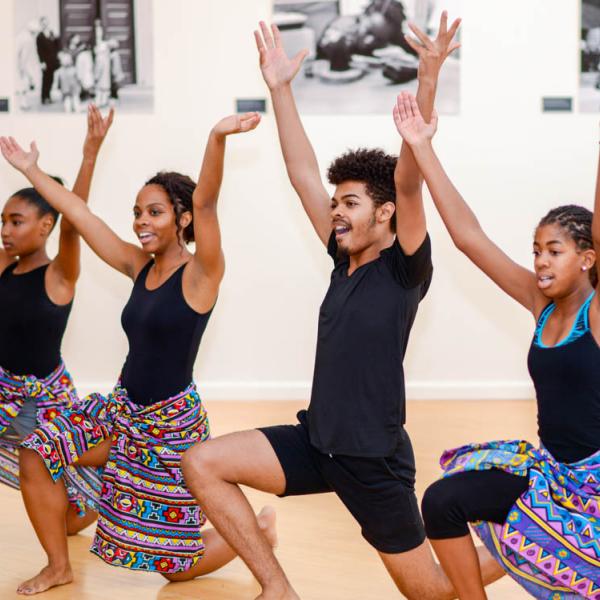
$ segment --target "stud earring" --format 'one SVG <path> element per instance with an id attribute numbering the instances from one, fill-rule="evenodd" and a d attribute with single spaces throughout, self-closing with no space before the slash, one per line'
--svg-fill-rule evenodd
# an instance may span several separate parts
<path id="1" fill-rule="evenodd" d="M 581 270 L 585 272 L 586 270 L 587 272 L 587 265 L 586 267 L 585 265 L 581 267 Z"/>

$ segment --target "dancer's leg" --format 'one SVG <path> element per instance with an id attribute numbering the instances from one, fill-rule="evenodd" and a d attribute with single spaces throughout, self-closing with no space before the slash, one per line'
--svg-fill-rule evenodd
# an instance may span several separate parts
<path id="1" fill-rule="evenodd" d="M 203 538 L 205 546 L 205 553 L 202 559 L 193 567 L 187 571 L 181 573 L 161 574 L 167 579 L 174 582 L 191 580 L 196 577 L 208 574 L 217 570 L 234 559 L 237 555 L 235 551 L 224 539 L 216 529 L 210 529 L 203 532 Z M 272 548 L 277 544 L 275 511 L 272 507 L 266 506 L 257 516 L 257 520 L 260 528 L 267 539 Z"/>
<path id="2" fill-rule="evenodd" d="M 210 520 L 228 543 L 244 561 L 262 586 L 261 599 L 298 599 L 274 554 L 272 547 L 260 526 L 251 506 L 239 487 L 240 483 L 272 494 L 281 494 L 285 491 L 286 481 L 282 467 L 270 443 L 262 432 L 254 430 L 226 435 L 195 446 L 186 452 L 182 460 L 182 466 L 188 487 L 197 499 Z"/>
<path id="3" fill-rule="evenodd" d="M 21 594 L 30 595 L 41 592 L 51 587 L 68 583 L 73 579 L 68 555 L 66 518 L 68 509 L 68 500 L 65 488 L 62 482 L 54 482 L 51 477 L 42 458 L 35 451 L 21 448 L 19 453 L 20 465 L 20 485 L 26 509 L 37 536 L 48 557 L 48 564 L 34 577 L 22 583 L 16 590 Z M 78 464 L 82 466 L 101 466 L 107 462 L 111 440 L 106 441 L 82 455 Z"/>
<path id="4" fill-rule="evenodd" d="M 480 520 L 503 523 L 516 499 L 527 489 L 528 479 L 493 469 L 485 471 L 475 471 L 462 473 L 437 481 L 427 489 L 423 499 L 422 508 L 427 533 L 444 570 L 452 582 L 459 598 L 479 600 L 487 598 L 483 587 L 502 576 L 500 565 L 493 567 L 491 555 L 483 550 L 477 551 L 469 531 L 468 523 Z"/>

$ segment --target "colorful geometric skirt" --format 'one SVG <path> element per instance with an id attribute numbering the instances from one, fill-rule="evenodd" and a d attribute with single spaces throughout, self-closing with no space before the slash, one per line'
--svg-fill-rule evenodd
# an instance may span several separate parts
<path id="1" fill-rule="evenodd" d="M 36 423 L 39 426 L 47 423 L 59 415 L 77 405 L 79 400 L 70 374 L 66 370 L 63 362 L 47 378 L 39 379 L 32 375 L 16 375 L 0 367 L 0 482 L 19 490 L 19 472 L 18 457 L 21 440 L 16 434 L 9 436 L 9 428 L 18 416 L 26 401 L 35 401 Z M 69 467 L 65 472 L 64 482 L 70 502 L 82 516 L 87 508 L 95 510 L 101 487 L 100 473 L 98 469 L 87 467 Z"/>
<path id="2" fill-rule="evenodd" d="M 186 487 L 180 467 L 181 455 L 195 443 L 207 440 L 210 434 L 207 415 L 194 384 L 174 397 L 145 406 L 136 405 L 129 398 L 125 389 L 119 383 L 107 397 L 95 393 L 84 399 L 77 409 L 64 413 L 28 437 L 22 445 L 36 451 L 42 456 L 53 479 L 58 480 L 69 466 L 75 464 L 82 454 L 108 439 L 113 439 L 108 461 L 103 470 L 98 523 L 91 551 L 111 565 L 135 569 L 168 573 L 187 571 L 203 556 L 204 546 L 200 530 L 205 521 L 205 516 Z"/>
<path id="3" fill-rule="evenodd" d="M 445 477 L 461 472 L 474 470 L 499 469 L 515 475 L 529 476 L 529 489 L 519 497 L 509 512 L 506 522 L 501 525 L 489 522 L 478 522 L 473 524 L 475 531 L 506 572 L 537 599 L 562 600 L 580 598 L 600 600 L 600 451 L 578 462 L 568 464 L 558 463 L 545 448 L 536 448 L 524 441 L 514 440 L 467 445 L 444 453 L 440 461 Z"/>

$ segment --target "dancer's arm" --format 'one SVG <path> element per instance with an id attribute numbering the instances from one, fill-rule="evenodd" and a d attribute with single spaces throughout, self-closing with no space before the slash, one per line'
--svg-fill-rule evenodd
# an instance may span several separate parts
<path id="1" fill-rule="evenodd" d="M 517 264 L 489 239 L 481 227 L 475 215 L 449 179 L 433 149 L 431 141 L 437 126 L 437 116 L 434 114 L 430 123 L 425 123 L 419 111 L 415 98 L 409 94 L 403 94 L 398 106 L 399 129 L 403 138 L 411 147 L 415 158 L 431 193 L 435 204 L 456 246 L 477 266 L 508 294 L 537 316 L 548 301 L 539 290 L 534 273 Z"/>
<path id="2" fill-rule="evenodd" d="M 597 259 L 600 263 L 600 153 L 599 155 L 596 182 L 594 209 L 594 214 L 592 224 L 592 230 L 593 244 Z M 596 288 L 600 287 L 600 285 Z"/>
<path id="3" fill-rule="evenodd" d="M 327 244 L 331 232 L 330 197 L 322 182 L 318 164 L 314 151 L 304 129 L 296 106 L 291 87 L 291 82 L 297 73 L 307 53 L 305 49 L 291 59 L 287 57 L 283 48 L 278 28 L 272 24 L 270 31 L 265 22 L 260 22 L 261 32 L 255 31 L 255 38 L 260 57 L 260 67 L 265 81 L 270 91 L 277 124 L 279 139 L 288 175 L 291 183 L 301 200 L 303 206 L 316 232 L 323 243 Z"/>
<path id="4" fill-rule="evenodd" d="M 89 193 L 97 157 L 103 142 L 112 124 L 115 112 L 111 109 L 107 117 L 103 118 L 97 107 L 90 105 L 87 117 L 87 132 L 83 148 L 83 158 L 73 189 L 73 193 L 81 198 L 84 202 L 88 201 Z M 80 266 L 80 241 L 78 232 L 67 219 L 63 218 L 60 224 L 60 233 L 58 254 L 52 262 L 52 266 L 58 277 L 68 284 L 74 284 L 79 276 Z"/>
<path id="5" fill-rule="evenodd" d="M 197 185 L 193 194 L 193 221 L 195 244 L 195 252 L 189 282 L 193 287 L 193 307 L 203 312 L 211 308 L 215 301 L 224 272 L 225 264 L 221 244 L 221 237 L 217 211 L 217 202 L 223 177 L 226 137 L 233 134 L 250 131 L 257 127 L 261 116 L 257 113 L 246 113 L 241 115 L 233 115 L 220 120 L 210 132 Z M 197 297 L 200 293 L 202 298 Z"/>
<path id="6" fill-rule="evenodd" d="M 36 144 L 32 142 L 29 153 L 22 149 L 13 138 L 0 137 L 0 150 L 7 161 L 24 175 L 49 204 L 66 217 L 96 254 L 109 265 L 133 279 L 148 260 L 147 254 L 134 245 L 126 242 L 117 236 L 104 221 L 92 213 L 81 198 L 58 183 L 41 170 L 37 164 L 39 154 Z"/>
<path id="7" fill-rule="evenodd" d="M 411 255 L 421 246 L 426 235 L 426 221 L 422 193 L 422 177 L 409 145 L 403 142 L 395 171 L 396 201 L 396 232 L 398 240 L 405 254 Z M 439 73 L 446 58 L 460 46 L 453 40 L 460 23 L 459 19 L 455 20 L 448 30 L 448 13 L 444 11 L 441 17 L 438 35 L 434 41 L 413 24 L 409 26 L 417 37 L 420 44 L 407 37 L 407 42 L 419 55 L 419 67 L 418 86 L 416 98 L 421 113 L 426 121 L 430 121 L 433 110 Z M 393 112 L 395 122 L 399 123 L 398 106 L 396 105 Z"/>

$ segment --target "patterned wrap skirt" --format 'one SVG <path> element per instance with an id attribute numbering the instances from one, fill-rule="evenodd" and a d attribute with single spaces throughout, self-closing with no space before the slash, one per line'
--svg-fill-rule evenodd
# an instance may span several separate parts
<path id="1" fill-rule="evenodd" d="M 496 468 L 509 473 L 528 477 L 528 490 L 518 498 L 508 514 L 506 522 L 501 525 L 489 522 L 473 523 L 474 530 L 507 573 L 536 598 L 550 600 L 562 600 L 580 598 L 600 600 L 600 451 L 578 462 L 568 464 L 559 462 L 544 448 L 537 448 L 525 441 L 513 440 L 468 445 L 444 452 L 440 461 L 445 478 L 459 472 Z"/>
<path id="2" fill-rule="evenodd" d="M 19 468 L 18 461 L 19 447 L 22 441 L 16 426 L 21 411 L 29 410 L 23 408 L 29 403 L 35 403 L 32 414 L 30 431 L 49 422 L 64 412 L 72 409 L 79 401 L 71 377 L 62 362 L 47 378 L 39 379 L 32 375 L 15 375 L 0 367 L 0 482 L 19 490 Z M 65 472 L 64 481 L 69 501 L 76 509 L 80 516 L 84 514 L 87 508 L 95 510 L 101 487 L 100 470 L 95 468 L 70 466 Z"/>
<path id="3" fill-rule="evenodd" d="M 98 523 L 91 550 L 109 564 L 126 568 L 167 573 L 186 571 L 203 557 L 204 545 L 200 530 L 206 519 L 195 499 L 186 488 L 180 466 L 182 454 L 195 443 L 208 439 L 210 435 L 207 415 L 194 384 L 175 396 L 146 406 L 134 404 L 119 382 L 108 396 L 93 394 L 85 398 L 77 409 L 64 413 L 26 438 L 22 445 L 36 451 L 42 456 L 53 479 L 58 480 L 70 466 L 74 465 L 82 454 L 108 439 L 113 439 L 108 459 L 103 471 Z"/>

